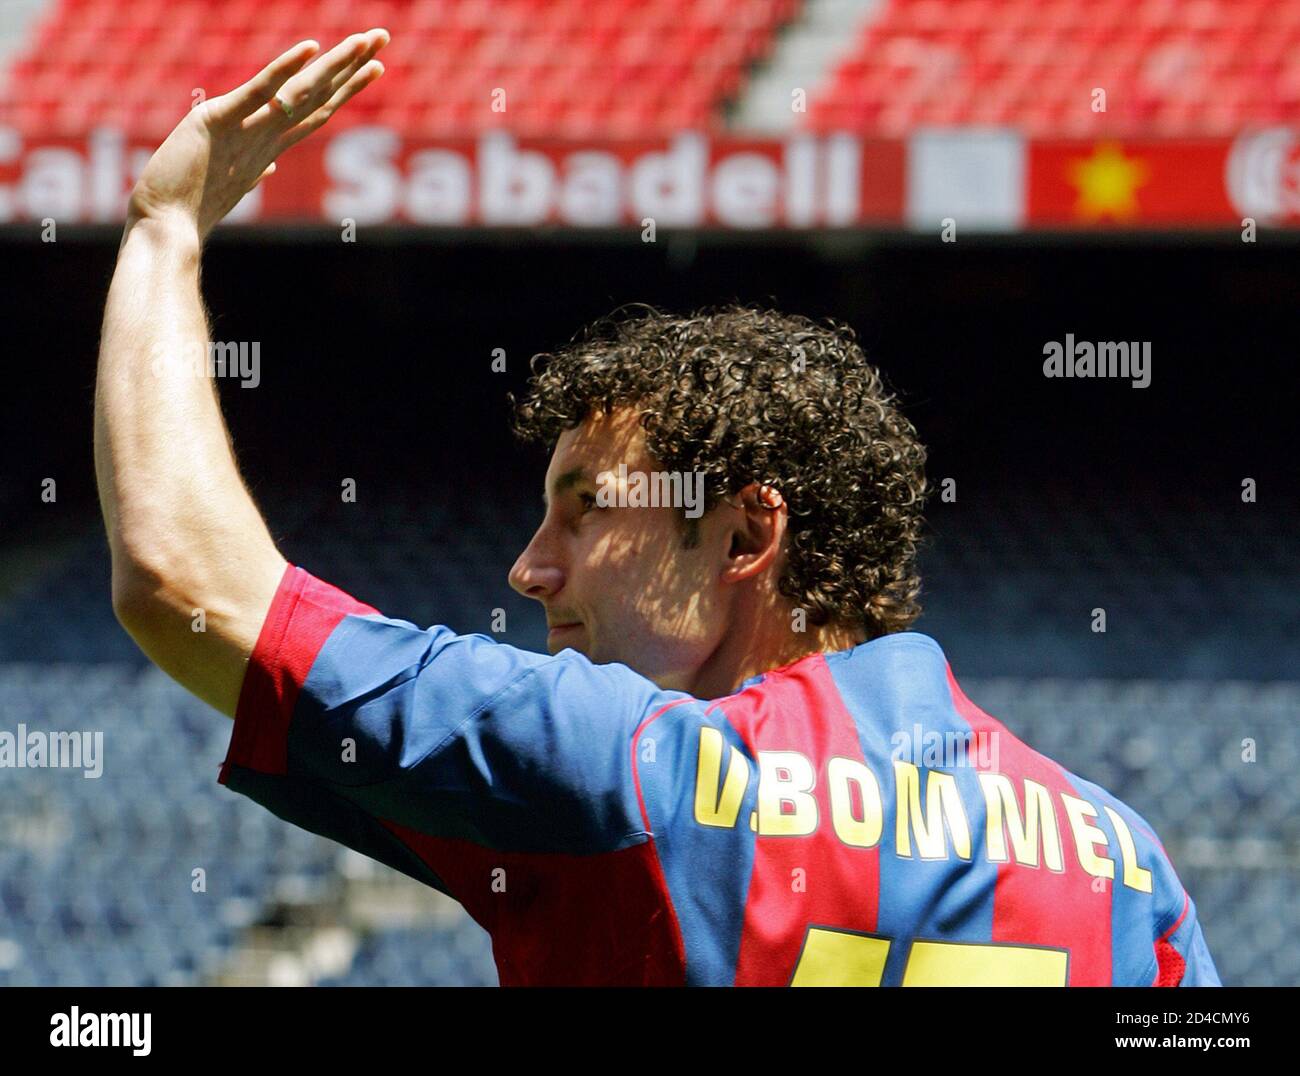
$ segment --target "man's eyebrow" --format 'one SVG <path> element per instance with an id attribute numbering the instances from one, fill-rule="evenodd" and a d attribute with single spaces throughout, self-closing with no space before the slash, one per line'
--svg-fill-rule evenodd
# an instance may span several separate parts
<path id="1" fill-rule="evenodd" d="M 556 497 L 588 477 L 583 467 L 575 467 L 557 477 L 552 486 L 552 492 Z M 549 507 L 550 497 L 544 488 L 542 495 L 543 504 Z"/>

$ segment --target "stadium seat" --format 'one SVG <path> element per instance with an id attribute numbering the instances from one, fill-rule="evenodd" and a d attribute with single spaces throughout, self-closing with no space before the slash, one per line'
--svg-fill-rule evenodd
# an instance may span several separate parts
<path id="1" fill-rule="evenodd" d="M 890 0 L 859 34 L 811 96 L 805 124 L 813 130 L 855 129 L 867 133 L 901 135 L 921 124 L 992 123 L 1016 128 L 1031 136 L 1156 134 L 1174 137 L 1229 134 L 1245 125 L 1275 122 L 1283 116 L 1270 90 L 1300 67 L 1300 52 L 1285 45 L 1300 19 L 1300 3 L 1265 0 L 1205 0 L 1194 5 L 1096 0 Z M 1106 89 L 1106 112 L 1091 111 L 1092 89 Z"/>
<path id="2" fill-rule="evenodd" d="M 749 66 L 771 48 L 777 32 L 799 6 L 792 0 L 727 0 L 726 4 L 654 0 L 613 0 L 596 8 L 583 0 L 461 0 L 411 3 L 298 0 L 269 6 L 259 0 L 236 0 L 216 6 L 181 0 L 141 0 L 125 7 L 116 0 L 80 0 L 56 5 L 10 62 L 15 73 L 40 68 L 40 79 L 12 78 L 0 100 L 0 120 L 36 133 L 82 134 L 96 123 L 108 123 L 142 139 L 162 137 L 189 106 L 194 88 L 221 93 L 295 40 L 311 35 L 325 44 L 362 26 L 385 25 L 395 36 L 384 56 L 387 77 L 357 104 L 352 119 L 380 116 L 404 130 L 448 137 L 472 136 L 485 128 L 504 125 L 538 136 L 657 136 L 669 133 L 686 116 L 692 125 L 719 124 L 722 105 L 743 84 Z M 619 85 L 618 101 L 592 112 L 584 106 L 612 83 Z M 507 90 L 507 113 L 491 112 L 491 90 Z M 680 76 L 707 64 L 713 72 L 707 83 Z"/>

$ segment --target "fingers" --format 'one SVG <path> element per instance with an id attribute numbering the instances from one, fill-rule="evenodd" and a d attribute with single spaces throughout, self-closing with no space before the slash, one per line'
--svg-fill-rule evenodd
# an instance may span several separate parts
<path id="1" fill-rule="evenodd" d="M 376 53 L 388 43 L 389 37 L 385 31 L 370 31 L 367 35 L 368 45 L 356 59 L 346 68 L 332 79 L 327 99 L 332 98 L 334 94 L 350 80 L 352 76 L 374 57 Z"/>
<path id="2" fill-rule="evenodd" d="M 209 102 L 210 111 L 214 118 L 228 122 L 242 120 L 267 103 L 282 85 L 302 68 L 319 50 L 319 44 L 313 40 L 306 40 L 297 44 L 274 60 L 252 79 L 236 89 Z"/>
<path id="3" fill-rule="evenodd" d="M 303 139 L 325 124 L 332 114 L 359 91 L 382 76 L 384 68 L 379 60 L 371 60 L 349 78 L 323 105 L 316 109 L 304 120 L 281 136 L 277 149 L 277 155 Z"/>
<path id="4" fill-rule="evenodd" d="M 387 30 L 377 29 L 361 34 L 351 35 L 283 85 L 278 96 L 292 108 L 294 118 L 288 122 L 302 122 L 344 88 L 362 65 L 389 41 Z M 284 115 L 277 105 L 274 112 Z"/>
<path id="5" fill-rule="evenodd" d="M 251 187 L 257 187 L 264 180 L 275 172 L 277 167 L 275 162 L 272 162 L 261 174 Z"/>

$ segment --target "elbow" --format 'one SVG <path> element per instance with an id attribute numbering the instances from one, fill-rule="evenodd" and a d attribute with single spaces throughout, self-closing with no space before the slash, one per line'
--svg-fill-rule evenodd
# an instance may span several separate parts
<path id="1" fill-rule="evenodd" d="M 115 558 L 112 574 L 112 606 L 114 614 L 119 623 L 129 634 L 136 636 L 144 625 L 154 617 L 160 604 L 161 580 L 134 565 L 122 565 Z"/>
<path id="2" fill-rule="evenodd" d="M 121 556 L 115 552 L 113 559 L 111 593 L 113 611 L 118 621 L 127 632 L 138 639 L 152 624 L 156 624 L 172 610 L 176 599 L 176 577 L 159 560 L 136 556 Z"/>

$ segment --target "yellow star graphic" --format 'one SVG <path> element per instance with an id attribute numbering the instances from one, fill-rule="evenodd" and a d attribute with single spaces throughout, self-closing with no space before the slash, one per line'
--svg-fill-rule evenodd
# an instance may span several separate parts
<path id="1" fill-rule="evenodd" d="M 1075 212 L 1082 218 L 1095 221 L 1107 216 L 1117 219 L 1130 219 L 1138 214 L 1136 192 L 1149 178 L 1150 169 L 1145 162 L 1128 158 L 1117 143 L 1103 143 L 1095 147 L 1091 157 L 1075 160 L 1069 166 L 1070 179 L 1079 191 Z"/>

